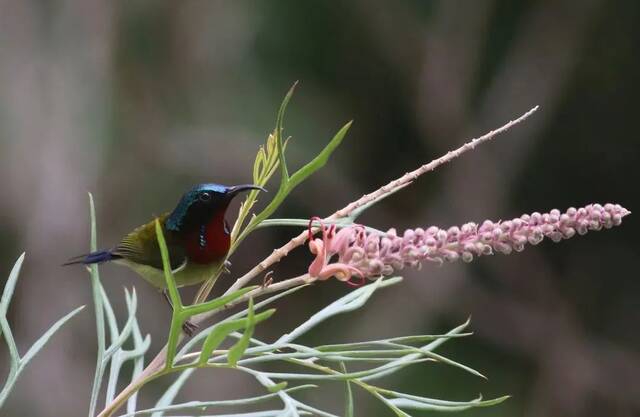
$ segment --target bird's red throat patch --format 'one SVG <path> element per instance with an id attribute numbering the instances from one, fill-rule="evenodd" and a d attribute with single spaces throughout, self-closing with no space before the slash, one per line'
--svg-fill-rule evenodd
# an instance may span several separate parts
<path id="1" fill-rule="evenodd" d="M 208 264 L 220 261 L 228 252 L 230 245 L 230 236 L 226 228 L 224 217 L 224 210 L 221 213 L 214 215 L 208 223 L 203 228 L 199 228 L 187 234 L 185 241 L 188 259 L 199 264 Z"/>

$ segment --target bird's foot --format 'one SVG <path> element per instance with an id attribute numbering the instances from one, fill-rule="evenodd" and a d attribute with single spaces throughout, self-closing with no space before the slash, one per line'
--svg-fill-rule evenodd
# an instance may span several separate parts
<path id="1" fill-rule="evenodd" d="M 187 320 L 182 324 L 182 328 L 184 332 L 187 336 L 192 337 L 195 332 L 199 329 L 199 326 L 191 321 L 192 320 Z"/>
<path id="2" fill-rule="evenodd" d="M 223 265 L 223 267 L 222 272 L 226 274 L 230 274 L 231 272 L 230 268 L 231 270 L 232 265 L 230 261 L 226 260 Z"/>
<path id="3" fill-rule="evenodd" d="M 264 289 L 271 285 L 273 283 L 273 279 L 272 274 L 273 276 L 273 271 L 268 271 L 263 278 L 262 286 L 260 286 Z"/>

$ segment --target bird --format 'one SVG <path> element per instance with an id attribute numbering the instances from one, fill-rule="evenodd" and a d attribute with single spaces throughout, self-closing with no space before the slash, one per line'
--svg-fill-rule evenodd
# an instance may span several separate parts
<path id="1" fill-rule="evenodd" d="M 253 190 L 267 191 L 262 187 L 252 184 L 226 186 L 214 183 L 197 184 L 183 195 L 174 209 L 158 217 L 168 249 L 171 267 L 177 287 L 194 285 L 203 282 L 212 276 L 225 261 L 230 247 L 230 230 L 224 214 L 233 198 L 242 192 Z M 155 219 L 138 227 L 123 237 L 119 243 L 110 249 L 96 251 L 69 259 L 64 265 L 87 265 L 111 262 L 128 267 L 153 286 L 160 290 L 168 301 L 167 290 L 159 244 L 157 239 Z M 188 335 L 194 331 L 192 323 L 186 323 L 185 331 Z"/>

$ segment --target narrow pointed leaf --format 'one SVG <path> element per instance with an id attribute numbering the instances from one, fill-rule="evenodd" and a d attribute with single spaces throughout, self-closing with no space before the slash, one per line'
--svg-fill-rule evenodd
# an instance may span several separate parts
<path id="1" fill-rule="evenodd" d="M 103 360 L 104 354 L 106 347 L 106 339 L 104 309 L 109 302 L 103 295 L 102 287 L 100 281 L 99 267 L 96 263 L 89 266 L 96 322 L 97 347 L 96 362 L 96 368 L 90 398 L 88 416 L 93 417 L 95 413 L 98 395 L 100 391 L 105 368 Z M 88 192 L 89 200 L 91 231 L 90 244 L 90 251 L 93 252 L 97 250 L 97 227 L 94 198 L 92 194 Z"/>
<path id="2" fill-rule="evenodd" d="M 125 288 L 125 296 L 127 301 L 128 317 L 127 321 L 124 326 L 122 330 L 112 342 L 111 346 L 105 351 L 105 356 L 110 357 L 114 352 L 122 347 L 131 334 L 134 325 L 137 321 L 136 315 L 137 305 L 137 298 L 136 293 L 134 288 L 131 296 L 129 296 L 128 292 Z"/>
<path id="3" fill-rule="evenodd" d="M 482 401 L 472 401 L 465 403 L 461 403 L 458 405 L 438 405 L 428 401 L 421 401 L 405 398 L 396 398 L 387 401 L 398 408 L 418 410 L 441 411 L 450 412 L 467 410 L 472 408 L 487 407 L 499 404 L 509 398 L 509 396 L 504 396 L 492 400 Z"/>
<path id="4" fill-rule="evenodd" d="M 25 256 L 23 252 L 16 261 L 11 271 L 4 288 L 2 296 L 0 300 L 0 334 L 4 333 L 4 337 L 6 341 L 11 359 L 11 369 L 15 371 L 17 368 L 20 361 L 20 356 L 9 324 L 7 320 L 7 313 L 10 302 L 16 286 L 17 282 Z"/>
<path id="5" fill-rule="evenodd" d="M 155 227 L 157 238 L 161 253 L 165 280 L 173 308 L 172 317 L 167 344 L 167 355 L 165 368 L 170 369 L 173 365 L 179 339 L 183 322 L 180 318 L 180 315 L 183 310 L 183 304 L 174 279 L 171 268 L 169 255 L 166 243 L 160 223 L 157 218 L 155 221 Z"/>
<path id="6" fill-rule="evenodd" d="M 345 384 L 345 410 L 344 417 L 354 417 L 354 403 L 352 390 L 350 381 L 346 379 Z M 344 375 L 348 373 L 346 366 L 344 362 L 340 362 L 341 371 Z"/>
<path id="7" fill-rule="evenodd" d="M 253 299 L 254 298 L 250 298 L 248 305 L 248 312 L 246 320 L 246 327 L 244 332 L 242 336 L 230 349 L 228 353 L 228 364 L 231 366 L 235 366 L 244 353 L 248 347 L 255 328 L 255 324 L 256 324 L 254 316 Z"/>
<path id="8" fill-rule="evenodd" d="M 307 415 L 310 411 L 311 415 L 315 415 L 321 417 L 340 417 L 336 415 L 319 409 L 311 406 L 307 404 L 294 400 L 295 404 L 301 411 L 299 411 L 300 415 Z"/>
<path id="9" fill-rule="evenodd" d="M 289 380 L 297 380 L 340 381 L 356 379 L 362 379 L 367 376 L 376 374 L 389 369 L 399 369 L 414 364 L 422 363 L 429 360 L 425 358 L 420 358 L 405 362 L 390 362 L 375 368 L 344 374 L 340 373 L 324 374 L 302 373 L 288 372 L 263 372 L 262 374 L 270 378 Z M 301 361 L 296 362 L 301 364 Z"/>
<path id="10" fill-rule="evenodd" d="M 444 407 L 462 407 L 467 406 L 480 407 L 494 405 L 506 400 L 510 396 L 505 396 L 490 400 L 482 400 L 482 395 L 470 401 L 449 401 L 414 395 L 388 390 L 384 390 L 384 394 L 400 398 Z"/>
<path id="11" fill-rule="evenodd" d="M 31 346 L 22 359 L 21 366 L 25 366 L 45 345 L 52 336 L 69 320 L 86 306 L 80 306 L 58 320 Z"/>
<path id="12" fill-rule="evenodd" d="M 450 339 L 446 339 L 439 339 L 432 342 L 415 350 L 416 353 L 412 353 L 397 359 L 395 363 L 403 363 L 420 357 L 426 355 Z M 398 368 L 393 368 L 371 375 L 362 378 L 362 381 L 367 381 L 383 377 L 395 372 Z M 447 335 L 454 335 L 462 333 L 463 331 L 468 325 L 470 321 L 468 319 L 466 322 L 448 332 Z M 472 373 L 477 374 L 484 378 L 480 373 L 470 368 Z M 463 365 L 453 362 L 452 365 L 467 368 Z M 438 356 L 433 358 L 442 361 L 443 356 L 437 355 Z M 445 361 L 454 362 L 446 358 L 445 357 Z"/>
<path id="13" fill-rule="evenodd" d="M 255 228 L 261 228 L 279 226 L 283 226 L 308 228 L 309 224 L 309 219 L 283 218 L 278 218 L 274 219 L 265 219 Z M 322 223 L 326 226 L 331 225 L 335 225 L 339 228 L 349 227 L 354 224 L 351 220 L 342 218 L 344 219 L 332 220 L 323 220 Z M 380 230 L 369 226 L 358 225 L 363 228 L 369 233 L 385 234 Z M 315 226 L 320 226 L 320 221 L 315 221 L 311 224 Z"/>
<path id="14" fill-rule="evenodd" d="M 15 288 L 22 266 L 25 257 L 25 253 L 22 253 L 15 262 L 13 267 L 6 282 L 0 302 L 0 316 L 6 316 L 11 299 L 14 292 Z"/>
<path id="15" fill-rule="evenodd" d="M 411 417 L 411 416 L 402 410 L 397 407 L 393 404 L 386 398 L 377 391 L 371 391 L 371 394 L 382 402 L 390 409 L 394 412 L 396 416 L 401 417 Z"/>
<path id="16" fill-rule="evenodd" d="M 205 340 L 201 352 L 198 362 L 199 365 L 206 363 L 212 353 L 224 340 L 231 332 L 237 331 L 246 327 L 248 323 L 248 319 L 245 318 L 221 323 L 215 326 L 214 327 Z M 257 314 L 254 319 L 256 324 L 270 317 L 275 311 L 275 309 L 271 309 L 264 312 Z"/>
<path id="17" fill-rule="evenodd" d="M 272 303 L 281 298 L 298 291 L 308 286 L 308 284 L 290 288 L 290 289 L 276 294 L 255 304 L 254 310 L 258 310 Z M 208 335 L 213 329 L 214 325 L 196 335 L 185 343 L 177 356 L 180 357 L 187 353 L 197 343 Z M 246 310 L 242 310 L 226 318 L 225 320 L 234 320 L 246 316 Z"/>
<path id="18" fill-rule="evenodd" d="M 321 152 L 312 160 L 293 174 L 290 179 L 289 186 L 290 190 L 295 187 L 315 172 L 324 166 L 333 152 L 341 143 L 352 124 L 352 120 L 343 126 L 334 136 Z"/>
<path id="19" fill-rule="evenodd" d="M 324 345 L 315 347 L 314 349 L 325 352 L 351 350 L 368 348 L 391 343 L 395 343 L 400 344 L 417 343 L 442 339 L 446 339 L 458 337 L 462 337 L 470 335 L 472 333 L 464 333 L 451 335 L 446 334 L 438 335 L 422 335 L 399 337 L 369 341 L 337 344 Z"/>
<path id="20" fill-rule="evenodd" d="M 282 138 L 284 116 L 289 102 L 292 97 L 297 85 L 297 81 L 289 90 L 285 96 L 282 102 L 277 115 L 275 131 L 275 137 L 282 178 L 281 179 L 281 187 L 285 185 L 289 180 L 289 176 L 284 153 L 284 146 Z"/>
<path id="21" fill-rule="evenodd" d="M 373 283 L 364 286 L 352 291 L 329 305 L 313 315 L 309 319 L 292 331 L 282 336 L 277 343 L 287 343 L 294 340 L 328 318 L 340 314 L 355 310 L 364 305 L 371 295 L 379 288 L 385 287 L 401 280 L 398 276 L 384 280 L 379 279 Z"/>
<path id="22" fill-rule="evenodd" d="M 216 407 L 236 406 L 258 404 L 272 399 L 277 397 L 279 393 L 272 393 L 259 396 L 230 400 L 204 401 L 192 401 L 179 404 L 163 406 L 157 406 L 153 408 L 137 411 L 133 413 L 129 413 L 121 416 L 122 417 L 130 417 L 161 412 L 194 411 L 203 411 L 209 408 Z M 316 387 L 315 385 L 307 384 L 289 388 L 284 390 L 287 393 L 291 393 Z"/>
<path id="23" fill-rule="evenodd" d="M 160 248 L 166 284 L 173 306 L 174 310 L 181 311 L 183 306 L 172 272 L 170 264 L 170 258 L 161 225 L 157 218 L 155 221 L 155 227 L 157 238 Z"/>
<path id="24" fill-rule="evenodd" d="M 169 411 L 169 406 L 172 406 L 173 401 L 183 386 L 191 376 L 195 372 L 197 368 L 189 368 L 182 372 L 160 398 L 153 409 L 140 411 L 135 414 L 146 414 L 145 411 L 153 412 L 152 417 L 162 417 L 164 411 Z M 134 415 L 131 411 L 128 415 Z"/>
<path id="25" fill-rule="evenodd" d="M 182 320 L 193 316 L 223 307 L 227 304 L 241 297 L 247 293 L 259 287 L 257 286 L 250 286 L 238 290 L 229 294 L 206 302 L 188 306 L 183 308 L 181 315 Z"/>
<path id="26" fill-rule="evenodd" d="M 109 329 L 109 335 L 112 345 L 117 338 L 119 333 L 118 329 L 118 325 L 114 310 L 111 305 L 107 300 L 107 296 L 106 292 L 100 282 L 98 286 L 100 291 L 101 297 L 101 302 L 107 326 Z M 105 336 L 105 344 L 106 342 L 106 334 Z"/>

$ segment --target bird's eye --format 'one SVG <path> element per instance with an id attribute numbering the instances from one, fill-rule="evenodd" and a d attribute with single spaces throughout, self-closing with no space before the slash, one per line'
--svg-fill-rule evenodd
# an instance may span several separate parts
<path id="1" fill-rule="evenodd" d="M 211 200 L 211 193 L 207 192 L 203 192 L 205 193 L 200 194 L 199 199 L 203 202 L 207 202 Z"/>

